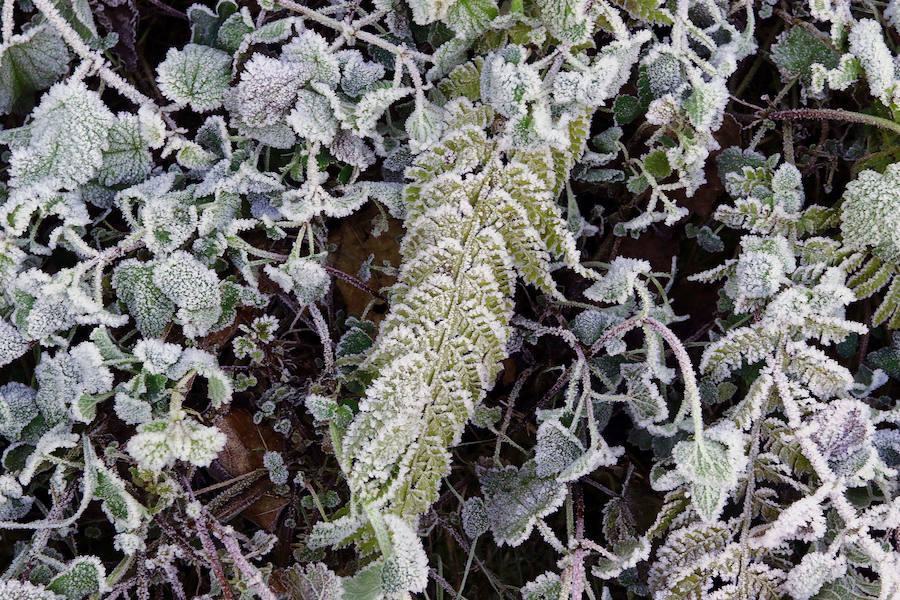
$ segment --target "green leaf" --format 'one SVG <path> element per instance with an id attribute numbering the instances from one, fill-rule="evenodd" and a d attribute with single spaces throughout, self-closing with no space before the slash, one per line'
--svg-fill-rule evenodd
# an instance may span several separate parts
<path id="1" fill-rule="evenodd" d="M 108 146 L 103 152 L 103 163 L 97 174 L 98 182 L 105 186 L 111 186 L 123 183 L 137 183 L 143 180 L 150 171 L 152 166 L 152 159 L 145 140 L 142 135 L 140 121 L 136 115 L 121 114 L 109 130 L 108 135 Z"/>
<path id="2" fill-rule="evenodd" d="M 783 81 L 787 82 L 795 77 L 799 77 L 804 86 L 810 86 L 812 78 L 812 65 L 818 63 L 829 69 L 837 67 L 841 55 L 829 47 L 825 40 L 827 36 L 823 33 L 820 37 L 800 26 L 794 26 L 781 34 L 776 43 L 772 45 L 771 57 L 781 73 Z"/>
<path id="3" fill-rule="evenodd" d="M 218 0 L 215 12 L 202 4 L 197 3 L 190 6 L 186 12 L 191 25 L 191 42 L 208 46 L 213 46 L 216 42 L 219 29 L 226 20 L 238 10 L 238 4 L 232 0 Z"/>
<path id="4" fill-rule="evenodd" d="M 900 333 L 894 333 L 891 346 L 886 347 L 870 353 L 866 357 L 866 363 L 871 367 L 881 369 L 888 375 L 896 380 L 900 380 Z"/>
<path id="5" fill-rule="evenodd" d="M 216 47 L 230 54 L 234 54 L 239 48 L 245 36 L 252 32 L 254 28 L 252 21 L 249 17 L 244 14 L 237 12 L 228 17 L 222 24 L 216 34 Z"/>
<path id="6" fill-rule="evenodd" d="M 182 50 L 170 48 L 165 59 L 157 68 L 160 91 L 169 99 L 177 103 L 188 104 L 197 112 L 207 112 L 215 109 L 222 105 L 223 98 L 231 77 L 231 57 L 227 52 L 196 44 L 189 44 Z"/>
<path id="7" fill-rule="evenodd" d="M 33 95 L 37 91 L 46 89 L 67 71 L 69 59 L 67 46 L 48 24 L 27 29 L 24 33 L 15 36 L 0 48 L 0 115 L 12 112 L 24 113 L 32 108 L 34 101 Z"/>
<path id="8" fill-rule="evenodd" d="M 644 160 L 644 164 L 646 168 L 655 178 L 660 179 L 667 177 L 672 171 L 666 152 L 662 149 L 651 152 Z"/>
<path id="9" fill-rule="evenodd" d="M 383 563 L 379 561 L 369 565 L 352 577 L 343 581 L 344 593 L 342 597 L 343 600 L 375 600 L 382 597 L 382 569 Z"/>
<path id="10" fill-rule="evenodd" d="M 540 17 L 550 34 L 561 42 L 573 45 L 578 45 L 588 41 L 593 32 L 594 24 L 590 15 L 590 11 L 586 10 L 586 0 L 538 0 L 537 4 L 540 9 Z"/>
<path id="11" fill-rule="evenodd" d="M 634 121 L 644 111 L 640 101 L 637 97 L 630 95 L 619 95 L 614 102 L 613 109 L 615 120 L 618 125 L 624 125 Z"/>
<path id="12" fill-rule="evenodd" d="M 471 39 L 481 34 L 492 20 L 498 16 L 499 10 L 494 0 L 459 0 L 448 9 L 444 22 L 461 37 Z"/>
<path id="13" fill-rule="evenodd" d="M 105 570 L 100 560 L 94 556 L 81 556 L 71 561 L 63 572 L 52 579 L 46 588 L 62 595 L 71 600 L 79 600 L 89 594 L 101 592 L 107 590 Z"/>
<path id="14" fill-rule="evenodd" d="M 663 9 L 665 2 L 662 0 L 614 0 L 614 4 L 621 7 L 633 17 L 642 21 L 648 21 L 655 24 L 672 24 L 672 18 Z"/>
<path id="15" fill-rule="evenodd" d="M 175 310 L 175 305 L 153 282 L 153 263 L 143 263 L 133 259 L 129 259 L 119 264 L 112 277 L 112 284 L 120 301 L 125 303 L 129 313 L 135 320 L 137 327 L 144 337 L 161 337 L 166 327 L 172 320 Z"/>

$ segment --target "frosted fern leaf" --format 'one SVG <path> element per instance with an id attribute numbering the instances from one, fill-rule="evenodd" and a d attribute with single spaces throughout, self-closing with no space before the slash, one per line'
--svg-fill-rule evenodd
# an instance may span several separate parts
<path id="1" fill-rule="evenodd" d="M 221 50 L 196 44 L 189 44 L 180 50 L 171 47 L 167 53 L 166 58 L 157 68 L 157 80 L 161 91 L 169 100 L 182 104 L 189 104 L 197 112 L 207 112 L 220 107 L 231 76 L 231 56 Z"/>

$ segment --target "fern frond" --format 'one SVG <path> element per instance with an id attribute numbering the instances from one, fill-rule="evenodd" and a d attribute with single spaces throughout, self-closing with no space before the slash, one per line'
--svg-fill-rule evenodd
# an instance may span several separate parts
<path id="1" fill-rule="evenodd" d="M 464 425 L 493 382 L 506 355 L 515 273 L 551 295 L 559 295 L 549 272 L 552 254 L 577 271 L 588 272 L 579 266 L 577 249 L 556 205 L 558 161 L 574 164 L 572 149 L 583 147 L 583 139 L 574 139 L 564 153 L 554 156 L 547 145 L 516 153 L 512 160 L 504 157 L 503 144 L 472 125 L 448 132 L 440 143 L 418 156 L 406 173 L 411 182 L 404 188 L 408 232 L 400 248 L 405 261 L 391 295 L 392 307 L 362 368 L 377 374 L 341 443 L 341 458 L 356 502 L 414 521 L 436 498 L 440 481 L 449 468 L 448 447 L 458 442 Z M 582 122 L 573 135 L 587 136 L 587 124 Z"/>

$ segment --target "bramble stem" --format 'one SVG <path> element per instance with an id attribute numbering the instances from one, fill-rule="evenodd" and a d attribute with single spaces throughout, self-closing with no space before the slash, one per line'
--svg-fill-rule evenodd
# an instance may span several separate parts
<path id="1" fill-rule="evenodd" d="M 835 120 L 865 124 L 889 130 L 900 134 L 900 123 L 884 118 L 866 114 L 838 109 L 790 109 L 769 114 L 767 118 L 775 120 L 813 119 L 826 120 Z"/>
<path id="2" fill-rule="evenodd" d="M 321 14 L 315 9 L 304 6 L 291 0 L 277 0 L 278 4 L 287 9 L 301 14 L 310 19 L 339 32 L 350 38 L 357 38 L 368 43 L 379 47 L 396 55 L 409 57 L 427 62 L 433 62 L 432 56 L 402 46 L 398 46 L 370 33 L 363 31 L 359 31 L 347 24 Z"/>

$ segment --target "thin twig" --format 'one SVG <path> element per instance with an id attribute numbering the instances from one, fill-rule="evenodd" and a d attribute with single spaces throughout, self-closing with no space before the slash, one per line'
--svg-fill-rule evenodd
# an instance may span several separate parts
<path id="1" fill-rule="evenodd" d="M 304 6 L 290 0 L 277 0 L 278 4 L 288 9 L 301 14 L 310 19 L 339 32 L 349 38 L 356 38 L 381 48 L 399 56 L 404 56 L 425 62 L 434 62 L 431 56 L 410 49 L 405 46 L 398 46 L 368 32 L 355 30 L 353 27 L 322 14 L 315 9 Z"/>

